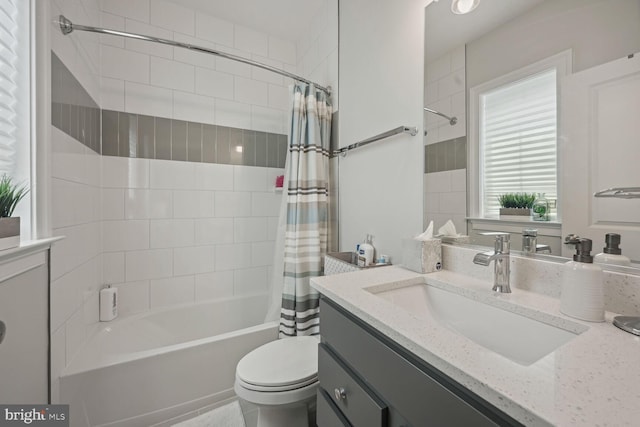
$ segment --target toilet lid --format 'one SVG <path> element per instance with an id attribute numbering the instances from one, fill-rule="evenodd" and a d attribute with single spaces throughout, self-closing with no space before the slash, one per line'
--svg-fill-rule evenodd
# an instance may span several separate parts
<path id="1" fill-rule="evenodd" d="M 319 340 L 316 336 L 303 336 L 280 339 L 268 343 L 254 350 L 242 358 L 239 362 L 236 369 L 236 377 L 245 383 L 265 387 L 279 387 L 309 382 L 317 376 L 317 347 Z"/>

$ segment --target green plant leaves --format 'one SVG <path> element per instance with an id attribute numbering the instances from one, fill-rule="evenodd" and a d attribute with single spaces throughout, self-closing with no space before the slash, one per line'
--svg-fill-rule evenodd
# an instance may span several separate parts
<path id="1" fill-rule="evenodd" d="M 10 217 L 12 214 L 17 204 L 29 191 L 25 186 L 19 187 L 13 183 L 11 178 L 5 174 L 0 179 L 0 217 Z"/>
<path id="2" fill-rule="evenodd" d="M 536 199 L 536 193 L 506 193 L 499 196 L 498 199 L 500 206 L 504 208 L 526 208 L 531 209 Z"/>

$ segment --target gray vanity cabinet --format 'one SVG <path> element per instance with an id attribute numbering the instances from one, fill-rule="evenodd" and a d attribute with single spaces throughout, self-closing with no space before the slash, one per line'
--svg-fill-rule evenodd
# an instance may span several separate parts
<path id="1" fill-rule="evenodd" d="M 318 373 L 320 385 L 318 393 L 317 416 L 317 427 L 350 426 L 359 427 L 390 426 L 394 427 L 463 426 L 485 427 L 502 426 L 522 426 L 520 424 L 445 375 L 375 330 L 324 296 L 321 301 L 321 331 L 322 341 L 319 346 Z"/>

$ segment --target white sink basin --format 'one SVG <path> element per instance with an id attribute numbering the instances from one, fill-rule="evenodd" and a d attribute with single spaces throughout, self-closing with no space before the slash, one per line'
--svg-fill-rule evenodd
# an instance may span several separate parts
<path id="1" fill-rule="evenodd" d="M 417 284 L 395 289 L 383 291 L 368 290 L 376 295 L 389 301 L 420 319 L 433 320 L 484 347 L 522 365 L 530 365 L 574 338 L 579 334 L 475 300 L 459 294 L 425 284 Z"/>

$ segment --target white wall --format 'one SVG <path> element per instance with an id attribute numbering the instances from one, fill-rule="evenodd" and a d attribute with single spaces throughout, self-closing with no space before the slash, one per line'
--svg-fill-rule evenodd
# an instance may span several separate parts
<path id="1" fill-rule="evenodd" d="M 393 263 L 399 263 L 401 255 L 401 239 L 414 236 L 422 232 L 422 204 L 423 150 L 422 133 L 424 8 L 429 0 L 406 0 L 390 2 L 382 0 L 340 0 L 340 145 L 345 146 L 401 125 L 418 126 L 419 132 L 417 136 L 402 134 L 357 150 L 340 160 L 340 246 L 343 251 L 354 250 L 356 244 L 363 241 L 367 233 L 374 234 L 374 245 L 379 253 L 390 254 Z"/>
<path id="2" fill-rule="evenodd" d="M 51 321 L 52 399 L 56 403 L 59 373 L 71 359 L 85 340 L 98 320 L 97 311 L 98 302 L 97 293 L 101 282 L 102 260 L 101 256 L 100 201 L 100 156 L 59 129 L 51 125 L 51 167 L 52 235 L 66 237 L 63 241 L 54 244 L 51 253 Z M 52 24 L 48 29 L 51 37 L 51 48 L 97 103 L 100 99 L 99 82 L 99 72 L 100 66 L 98 36 L 91 34 L 82 34 L 71 37 L 63 36 L 56 25 Z M 53 0 L 50 5 L 51 22 L 57 20 L 58 15 L 63 14 L 73 21 L 99 26 L 100 16 L 98 0 Z"/>

